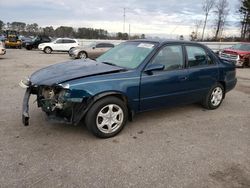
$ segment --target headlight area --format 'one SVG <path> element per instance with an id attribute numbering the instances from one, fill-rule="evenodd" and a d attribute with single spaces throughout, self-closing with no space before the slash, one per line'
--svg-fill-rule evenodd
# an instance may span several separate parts
<path id="1" fill-rule="evenodd" d="M 41 107 L 44 112 L 46 112 L 47 115 L 53 117 L 53 116 L 58 117 L 64 117 L 68 119 L 71 115 L 70 110 L 71 112 L 70 107 L 67 101 L 66 100 L 67 97 L 70 96 L 70 91 L 66 89 L 60 88 L 62 87 L 50 86 L 39 86 L 39 87 L 36 94 L 37 94 L 37 103 L 38 107 Z"/>
<path id="2" fill-rule="evenodd" d="M 41 107 L 42 109 L 47 115 L 50 120 L 54 120 L 54 121 L 67 123 L 74 124 L 78 123 L 80 116 L 81 112 L 86 108 L 87 104 L 87 97 L 83 97 L 81 96 L 77 97 L 76 94 L 79 93 L 75 90 L 73 94 L 71 90 L 62 87 L 60 86 L 39 86 L 39 88 L 37 91 L 37 103 L 38 107 Z"/>

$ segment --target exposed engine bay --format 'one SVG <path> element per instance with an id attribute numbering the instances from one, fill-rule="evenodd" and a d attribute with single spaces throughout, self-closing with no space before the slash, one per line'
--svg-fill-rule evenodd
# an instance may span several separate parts
<path id="1" fill-rule="evenodd" d="M 52 116 L 57 117 L 55 116 L 67 118 L 67 121 L 70 121 L 70 118 L 72 114 L 72 104 L 66 100 L 67 98 L 70 94 L 67 90 L 60 87 L 52 86 L 39 86 L 37 90 L 37 100 L 38 107 L 41 107 L 44 112 L 49 116 Z"/>

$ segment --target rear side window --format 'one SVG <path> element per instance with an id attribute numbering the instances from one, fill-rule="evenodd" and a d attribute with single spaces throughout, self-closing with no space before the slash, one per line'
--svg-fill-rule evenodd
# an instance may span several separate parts
<path id="1" fill-rule="evenodd" d="M 62 43 L 76 43 L 76 41 L 68 39 L 64 39 L 64 42 Z"/>
<path id="2" fill-rule="evenodd" d="M 204 49 L 200 47 L 194 46 L 186 46 L 186 48 L 188 59 L 188 66 L 191 67 L 207 66 L 208 65 L 215 64 L 213 60 L 209 57 Z"/>
<path id="3" fill-rule="evenodd" d="M 115 46 L 112 44 L 108 43 L 104 43 L 103 46 L 105 48 L 113 48 Z"/>
<path id="4" fill-rule="evenodd" d="M 152 62 L 153 63 L 157 64 L 161 64 L 165 66 L 164 70 L 168 71 L 169 70 L 175 70 L 182 69 L 183 67 L 183 63 L 184 61 L 182 47 L 181 45 L 170 45 L 162 48 L 155 57 Z"/>

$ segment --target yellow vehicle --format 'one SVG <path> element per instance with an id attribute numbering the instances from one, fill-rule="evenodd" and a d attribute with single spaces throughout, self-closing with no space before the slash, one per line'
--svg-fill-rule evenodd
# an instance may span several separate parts
<path id="1" fill-rule="evenodd" d="M 22 46 L 22 42 L 19 38 L 18 40 L 18 35 L 17 31 L 9 30 L 8 30 L 5 32 L 6 34 L 5 46 L 6 48 L 10 47 L 21 48 Z"/>

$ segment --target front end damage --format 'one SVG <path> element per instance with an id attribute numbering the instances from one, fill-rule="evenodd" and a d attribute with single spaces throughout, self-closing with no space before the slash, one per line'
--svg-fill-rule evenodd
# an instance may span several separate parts
<path id="1" fill-rule="evenodd" d="M 58 122 L 74 124 L 78 124 L 84 115 L 86 111 L 88 104 L 88 98 L 85 92 L 83 95 L 82 91 L 76 91 L 72 92 L 71 90 L 67 88 L 67 85 L 63 85 L 59 84 L 51 86 L 39 85 L 34 85 L 29 81 L 21 81 L 19 85 L 27 90 L 26 91 L 23 100 L 22 117 L 22 121 L 25 126 L 29 126 L 29 100 L 31 95 L 36 95 L 37 106 L 41 108 L 46 114 L 49 120 Z M 86 97 L 81 97 L 84 95 Z"/>

